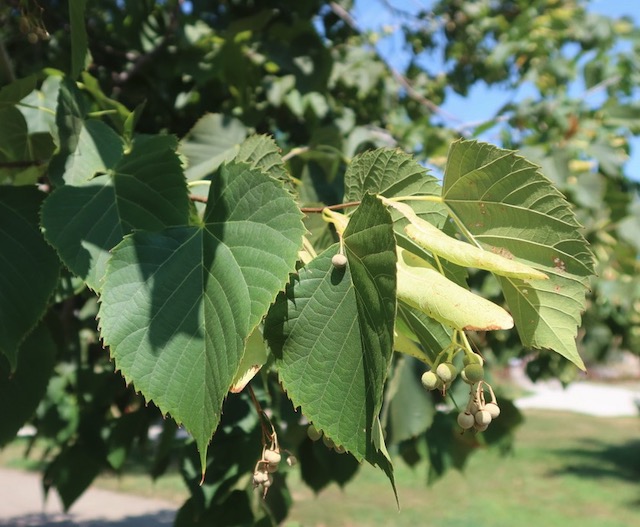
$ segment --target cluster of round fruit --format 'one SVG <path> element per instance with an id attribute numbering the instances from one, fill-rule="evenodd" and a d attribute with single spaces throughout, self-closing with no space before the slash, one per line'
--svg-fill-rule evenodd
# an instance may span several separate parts
<path id="1" fill-rule="evenodd" d="M 337 445 L 330 438 L 323 434 L 322 430 L 318 430 L 315 426 L 311 424 L 307 429 L 307 434 L 310 439 L 315 442 L 321 439 L 323 443 L 327 448 L 332 449 L 337 453 L 341 454 L 346 452 L 345 448 L 341 445 Z"/>
<path id="2" fill-rule="evenodd" d="M 469 400 L 466 409 L 458 414 L 457 421 L 460 427 L 464 430 L 468 430 L 472 429 L 479 432 L 485 431 L 488 427 L 490 423 L 500 415 L 500 409 L 496 401 L 495 395 L 490 385 L 481 380 L 477 385 L 473 385 L 470 390 Z M 488 389 L 491 396 L 491 402 L 485 403 L 485 387 Z"/>
<path id="3" fill-rule="evenodd" d="M 269 449 L 264 445 L 261 459 L 257 461 L 253 475 L 253 484 L 254 488 L 260 487 L 263 493 L 263 498 L 265 497 L 273 482 L 273 478 L 272 473 L 276 472 L 282 459 L 282 455 L 277 443 L 274 442 Z M 286 464 L 293 467 L 297 462 L 296 457 L 287 452 Z"/>
<path id="4" fill-rule="evenodd" d="M 24 14 L 19 20 L 19 28 L 22 34 L 26 35 L 27 39 L 30 44 L 35 44 L 39 41 L 44 41 L 49 40 L 50 36 L 41 21 L 36 20 L 35 18 Z"/>
<path id="5" fill-rule="evenodd" d="M 424 373 L 421 378 L 421 382 L 426 389 L 431 390 L 438 389 L 445 393 L 457 376 L 458 371 L 455 365 L 450 362 L 441 362 L 434 370 L 430 370 Z M 468 384 L 473 385 L 482 381 L 484 377 L 483 360 L 480 356 L 474 353 L 474 354 L 465 355 L 463 362 L 464 366 L 460 373 L 462 380 Z"/>

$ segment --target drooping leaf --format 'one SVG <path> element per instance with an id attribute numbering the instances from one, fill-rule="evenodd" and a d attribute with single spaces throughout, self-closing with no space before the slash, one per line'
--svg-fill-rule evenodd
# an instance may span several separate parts
<path id="1" fill-rule="evenodd" d="M 60 264 L 55 252 L 45 241 L 40 231 L 38 214 L 44 195 L 34 187 L 6 187 L 0 187 L 0 244 L 2 251 L 0 258 L 0 352 L 6 356 L 12 368 L 16 366 L 19 345 L 45 312 L 49 300 L 55 289 L 60 268 Z"/>
<path id="2" fill-rule="evenodd" d="M 222 403 L 238 370 L 245 348 L 245 341 L 260 321 L 278 292 L 283 289 L 294 266 L 304 231 L 299 208 L 280 184 L 258 169 L 236 162 L 223 166 L 213 179 L 202 225 L 170 228 L 156 233 L 137 231 L 127 237 L 114 250 L 107 272 L 99 315 L 102 335 L 124 377 L 165 413 L 169 413 L 194 436 L 201 454 L 202 467 L 205 465 L 207 446 L 219 422 Z"/>
<path id="3" fill-rule="evenodd" d="M 56 347 L 48 330 L 44 324 L 39 324 L 25 339 L 18 350 L 15 371 L 11 372 L 11 367 L 3 367 L 4 358 L 0 356 L 0 411 L 3 421 L 0 430 L 0 448 L 14 439 L 19 430 L 33 414 L 45 393 L 55 364 Z"/>
<path id="4" fill-rule="evenodd" d="M 375 427 L 382 402 L 382 391 L 393 347 L 393 322 L 395 318 L 395 244 L 390 215 L 376 198 L 366 195 L 351 220 L 343 238 L 349 265 L 343 269 L 334 268 L 330 260 L 336 252 L 336 246 L 331 247 L 302 269 L 270 311 L 265 323 L 265 335 L 274 354 L 280 378 L 294 405 L 300 406 L 304 415 L 338 445 L 342 445 L 359 461 L 365 459 L 391 474 L 390 464 L 383 455 L 383 445 L 376 445 Z"/>
<path id="5" fill-rule="evenodd" d="M 549 280 L 531 281 L 499 277 L 502 288 L 523 344 L 528 347 L 552 349 L 583 368 L 575 343 L 581 313 L 584 308 L 589 276 L 593 274 L 593 258 L 572 211 L 564 198 L 539 171 L 537 166 L 512 152 L 474 141 L 458 141 L 451 146 L 444 180 L 443 197 L 452 214 L 464 224 L 473 240 L 488 249 L 504 249 L 515 257 L 549 275 Z"/>
<path id="6" fill-rule="evenodd" d="M 109 173 L 85 181 L 81 179 L 75 180 L 78 186 L 64 185 L 51 194 L 44 204 L 42 212 L 42 222 L 47 240 L 56 248 L 61 258 L 73 273 L 84 279 L 89 287 L 96 291 L 100 289 L 110 251 L 128 233 L 135 229 L 143 229 L 156 231 L 168 226 L 188 223 L 188 204 L 187 191 L 179 159 L 176 153 L 176 139 L 170 136 L 139 137 L 134 141 L 131 151 L 109 167 L 105 167 Z"/>
<path id="7" fill-rule="evenodd" d="M 194 126 L 182 140 L 180 144 L 180 153 L 188 159 L 188 167 L 185 172 L 186 179 L 190 181 L 202 179 L 211 174 L 224 162 L 234 158 L 238 146 L 247 137 L 247 131 L 244 125 L 238 119 L 220 114 L 205 114 Z"/>

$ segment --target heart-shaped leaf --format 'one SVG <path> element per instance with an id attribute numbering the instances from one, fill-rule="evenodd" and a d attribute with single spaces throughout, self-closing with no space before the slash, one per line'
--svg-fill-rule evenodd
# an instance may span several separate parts
<path id="1" fill-rule="evenodd" d="M 223 400 L 234 380 L 244 353 L 246 340 L 265 314 L 279 291 L 283 289 L 295 265 L 304 232 L 300 212 L 290 194 L 275 180 L 260 170 L 245 164 L 234 162 L 223 166 L 213 179 L 202 225 L 170 228 L 156 233 L 136 231 L 115 248 L 107 269 L 99 315 L 102 335 L 124 377 L 164 412 L 169 413 L 193 435 L 199 448 L 203 468 L 208 444 L 218 424 Z"/>

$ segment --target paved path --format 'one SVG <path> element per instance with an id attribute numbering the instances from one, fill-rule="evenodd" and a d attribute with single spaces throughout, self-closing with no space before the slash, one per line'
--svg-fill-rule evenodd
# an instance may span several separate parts
<path id="1" fill-rule="evenodd" d="M 36 473 L 28 473 L 7 469 L 0 469 L 0 527 L 172 527 L 177 508 L 175 504 L 92 488 L 83 494 L 74 504 L 69 513 L 65 514 L 55 491 L 50 492 L 46 503 L 44 503 L 40 475 Z"/>
<path id="2" fill-rule="evenodd" d="M 0 527 L 172 527 L 177 508 L 175 504 L 91 488 L 73 506 L 69 514 L 64 514 L 55 490 L 50 493 L 47 503 L 43 504 L 41 475 L 0 468 Z M 599 416 L 628 416 L 639 415 L 640 385 L 633 389 L 615 387 L 590 383 L 577 382 L 564 389 L 556 382 L 549 382 L 533 384 L 522 381 L 531 394 L 515 402 L 519 408 L 538 408 L 571 411 Z"/>

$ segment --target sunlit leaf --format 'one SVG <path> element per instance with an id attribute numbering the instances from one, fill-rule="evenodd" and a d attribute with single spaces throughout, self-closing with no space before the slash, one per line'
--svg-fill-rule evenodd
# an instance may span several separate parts
<path id="1" fill-rule="evenodd" d="M 304 231 L 299 210 L 290 196 L 278 182 L 261 171 L 242 163 L 231 163 L 222 167 L 213 180 L 202 225 L 170 228 L 156 233 L 137 231 L 127 237 L 114 250 L 107 272 L 99 315 L 102 335 L 124 377 L 164 412 L 169 413 L 194 436 L 201 454 L 202 467 L 205 465 L 207 446 L 219 422 L 222 403 L 234 380 L 245 350 L 245 341 L 260 321 L 278 292 L 283 289 L 294 266 Z"/>
<path id="2" fill-rule="evenodd" d="M 575 339 L 584 306 L 589 277 L 593 274 L 593 258 L 569 205 L 563 197 L 539 171 L 538 167 L 512 152 L 474 141 L 458 141 L 451 146 L 444 180 L 443 197 L 452 214 L 464 224 L 473 240 L 489 250 L 505 250 L 518 259 L 548 275 L 550 280 L 526 280 L 498 277 L 523 344 L 528 347 L 553 349 L 583 369 L 583 363 L 577 352 Z"/>

